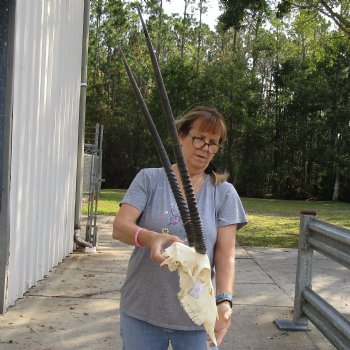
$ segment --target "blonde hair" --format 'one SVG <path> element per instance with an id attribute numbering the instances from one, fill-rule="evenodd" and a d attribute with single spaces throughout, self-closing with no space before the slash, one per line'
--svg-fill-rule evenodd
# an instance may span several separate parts
<path id="1" fill-rule="evenodd" d="M 178 133 L 181 133 L 188 136 L 193 124 L 196 120 L 200 119 L 201 121 L 199 128 L 200 131 L 213 133 L 214 134 L 221 134 L 220 138 L 219 143 L 222 143 L 226 141 L 227 133 L 227 127 L 224 119 L 221 113 L 217 109 L 205 106 L 197 106 L 190 110 L 186 113 L 178 118 L 175 123 Z M 212 182 L 215 186 L 227 180 L 229 175 L 227 172 L 219 173 L 215 167 L 211 162 L 205 171 L 205 172 L 211 175 Z"/>

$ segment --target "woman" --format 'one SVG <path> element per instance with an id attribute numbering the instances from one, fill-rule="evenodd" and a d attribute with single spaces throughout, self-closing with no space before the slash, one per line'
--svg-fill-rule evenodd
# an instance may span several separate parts
<path id="1" fill-rule="evenodd" d="M 164 248 L 175 242 L 186 242 L 185 230 L 163 168 L 151 168 L 140 171 L 127 191 L 113 225 L 113 237 L 127 244 L 136 246 L 130 259 L 126 279 L 121 291 L 121 333 L 124 350 L 166 350 L 171 342 L 173 350 L 207 350 L 207 338 L 203 327 L 195 325 L 183 309 L 178 300 L 179 282 L 177 273 L 159 266 L 165 259 L 162 255 Z M 215 275 L 217 308 L 219 318 L 215 327 L 215 334 L 219 346 L 231 323 L 232 295 L 234 280 L 235 246 L 236 230 L 246 223 L 245 213 L 237 193 L 233 186 L 226 181 L 228 175 L 216 173 L 213 169 L 211 162 L 225 140 L 227 129 L 223 117 L 216 109 L 200 106 L 193 109 L 178 120 L 176 124 L 185 162 L 188 169 L 200 215 L 209 259 Z M 172 167 L 182 192 L 183 190 L 177 165 L 173 163 Z"/>

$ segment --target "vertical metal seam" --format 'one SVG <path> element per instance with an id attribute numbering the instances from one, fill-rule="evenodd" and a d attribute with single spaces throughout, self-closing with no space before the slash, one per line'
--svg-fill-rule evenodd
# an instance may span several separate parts
<path id="1" fill-rule="evenodd" d="M 0 313 L 6 312 L 7 306 L 8 272 L 10 241 L 9 199 L 10 185 L 11 140 L 12 120 L 13 74 L 14 50 L 15 12 L 16 0 L 3 0 L 0 9 L 0 23 L 2 23 L 0 35 L 1 40 L 0 45 L 0 72 L 3 77 L 3 91 L 0 90 L 0 127 L 0 154 L 0 247 Z"/>

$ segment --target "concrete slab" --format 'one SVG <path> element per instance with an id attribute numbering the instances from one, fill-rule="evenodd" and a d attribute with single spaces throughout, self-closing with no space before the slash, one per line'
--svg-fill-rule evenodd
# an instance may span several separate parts
<path id="1" fill-rule="evenodd" d="M 79 298 L 58 298 L 36 297 L 30 296 L 22 299 L 17 302 L 15 307 L 11 308 L 0 321 L 1 332 L 0 339 L 0 350 L 24 349 L 29 350 L 54 350 L 77 349 L 86 350 L 109 349 L 113 350 L 122 348 L 120 340 L 117 335 L 119 327 L 119 301 L 111 299 L 94 299 L 86 300 Z"/>
<path id="2" fill-rule="evenodd" d="M 115 273 L 106 273 L 102 271 L 66 269 L 56 268 L 47 279 L 41 281 L 26 294 L 26 295 L 35 296 L 65 297 L 88 298 L 117 298 L 117 292 L 118 294 L 124 280 L 124 275 Z"/>
<path id="3" fill-rule="evenodd" d="M 4 315 L 0 315 L 0 350 L 77 350 L 122 349 L 119 333 L 119 310 L 120 290 L 126 271 L 127 265 L 132 248 L 113 240 L 111 236 L 113 217 L 99 217 L 98 222 L 100 229 L 98 252 L 94 254 L 73 253 L 33 288 Z M 234 299 L 234 311 L 233 324 L 220 350 L 282 350 L 303 349 L 334 350 L 334 348 L 310 322 L 311 332 L 281 332 L 272 322 L 277 319 L 292 319 L 297 250 L 237 246 L 237 258 L 236 291 Z M 317 263 L 314 268 L 314 289 L 325 295 L 332 305 L 349 317 L 350 272 L 342 267 L 330 265 L 329 259 L 316 255 Z"/>
<path id="4" fill-rule="evenodd" d="M 243 258 L 245 259 L 238 258 L 236 261 L 236 284 L 245 283 L 250 283 L 254 280 L 254 283 L 273 283 L 273 281 L 268 274 L 257 266 L 256 262 L 252 258 Z"/>
<path id="5" fill-rule="evenodd" d="M 245 284 L 236 284 L 235 289 L 236 290 L 234 300 L 234 304 L 247 305 L 267 306 L 286 307 L 291 307 L 293 303 L 292 299 L 286 294 L 277 286 L 274 284 L 247 283 Z"/>
<path id="6" fill-rule="evenodd" d="M 271 321 L 275 319 L 292 319 L 292 308 L 279 307 L 246 305 L 235 305 L 234 310 L 233 321 L 229 333 L 222 343 L 221 350 L 247 350 L 251 349 L 258 350 L 269 350 L 274 349 L 293 350 L 300 349 L 305 350 L 309 349 L 318 350 L 333 350 L 335 349 L 323 336 L 316 328 L 311 325 L 312 332 L 291 332 L 279 331 Z"/>
<path id="7" fill-rule="evenodd" d="M 345 313 L 350 314 L 350 270 L 343 266 L 320 254 L 315 251 L 312 272 L 312 288 L 326 300 L 331 305 Z M 247 247 L 247 253 L 271 279 L 277 285 L 287 294 L 292 298 L 294 298 L 297 263 L 297 249 L 270 248 L 262 247 Z"/>
<path id="8" fill-rule="evenodd" d="M 236 247 L 236 259 L 251 259 L 251 258 L 246 250 L 247 249 L 245 249 L 241 246 L 237 244 Z"/>

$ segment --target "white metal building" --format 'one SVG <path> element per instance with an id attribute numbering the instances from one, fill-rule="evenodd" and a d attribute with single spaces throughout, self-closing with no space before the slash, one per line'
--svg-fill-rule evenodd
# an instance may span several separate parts
<path id="1" fill-rule="evenodd" d="M 10 306 L 73 250 L 75 204 L 78 148 L 79 120 L 82 75 L 82 51 L 84 16 L 84 0 L 0 0 L 0 78 L 4 78 L 5 83 L 0 88 L 0 183 L 1 187 L 0 216 L 0 312 L 4 312 Z"/>

